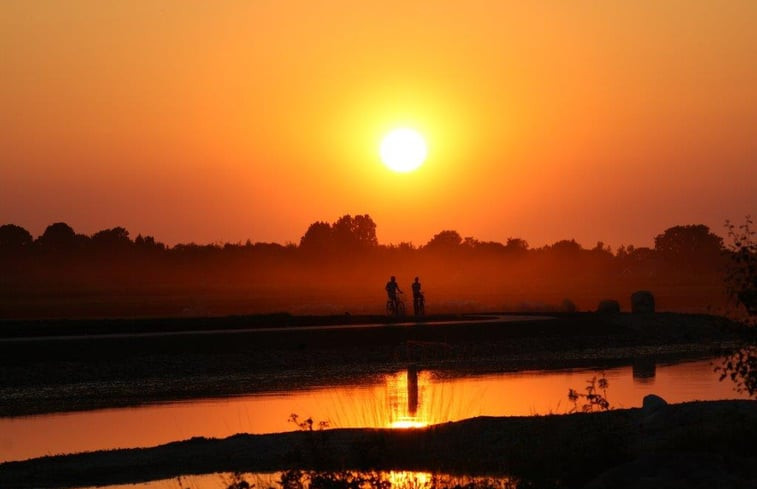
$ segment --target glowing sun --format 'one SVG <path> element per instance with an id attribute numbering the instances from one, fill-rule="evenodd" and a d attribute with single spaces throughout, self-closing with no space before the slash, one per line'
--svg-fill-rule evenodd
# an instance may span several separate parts
<path id="1" fill-rule="evenodd" d="M 415 130 L 407 128 L 392 129 L 383 139 L 380 146 L 380 155 L 384 164 L 393 171 L 402 173 L 409 172 L 418 168 L 425 160 L 427 156 L 427 147 L 424 139 L 420 133 Z"/>

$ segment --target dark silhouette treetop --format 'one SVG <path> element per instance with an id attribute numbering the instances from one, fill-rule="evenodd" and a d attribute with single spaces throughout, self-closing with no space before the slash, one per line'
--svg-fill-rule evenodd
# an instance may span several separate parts
<path id="1" fill-rule="evenodd" d="M 551 251 L 560 255 L 574 255 L 580 253 L 583 249 L 581 245 L 573 239 L 569 240 L 562 240 L 558 241 L 551 245 L 550 249 Z"/>
<path id="2" fill-rule="evenodd" d="M 30 246 L 33 242 L 33 237 L 25 228 L 12 224 L 7 224 L 0 226 L 0 248 L 13 249 L 17 249 Z"/>
<path id="3" fill-rule="evenodd" d="M 134 244 L 138 249 L 161 250 L 161 251 L 165 249 L 165 245 L 163 243 L 157 242 L 153 236 L 143 236 L 140 234 L 134 239 Z M 248 245 L 251 246 L 251 244 L 248 239 Z"/>
<path id="4" fill-rule="evenodd" d="M 656 252 L 666 261 L 677 264 L 686 263 L 694 264 L 714 260 L 723 253 L 723 238 L 711 233 L 708 226 L 699 224 L 700 225 L 680 225 L 669 228 L 654 238 Z"/>
<path id="5" fill-rule="evenodd" d="M 330 250 L 335 251 L 344 251 L 366 249 L 379 246 L 376 234 L 376 224 L 368 214 L 354 216 L 344 215 L 331 225 L 325 222 L 319 221 L 311 224 L 305 234 L 300 241 L 300 248 L 312 252 L 317 252 Z"/>
<path id="6" fill-rule="evenodd" d="M 73 248 L 76 242 L 76 235 L 73 229 L 67 224 L 62 222 L 58 222 L 48 226 L 42 235 L 38 238 L 37 242 L 45 249 L 50 250 L 67 250 Z"/>
<path id="7" fill-rule="evenodd" d="M 300 240 L 300 248 L 308 250 L 325 250 L 332 244 L 332 233 L 331 226 L 326 222 L 318 221 L 311 224 Z"/>
<path id="8" fill-rule="evenodd" d="M 132 243 L 129 237 L 129 233 L 124 227 L 117 227 L 110 229 L 102 230 L 92 235 L 91 240 L 92 243 L 97 249 L 105 251 L 112 251 L 118 249 L 125 249 Z"/>
<path id="9" fill-rule="evenodd" d="M 505 250 L 512 253 L 521 253 L 525 252 L 529 249 L 529 245 L 527 241 L 523 239 L 519 238 L 508 238 L 505 245 Z"/>
<path id="10" fill-rule="evenodd" d="M 440 250 L 438 251 L 457 249 L 462 245 L 463 239 L 457 231 L 451 230 L 444 230 L 433 236 L 431 240 L 424 246 L 425 249 L 432 250 Z"/>
<path id="11" fill-rule="evenodd" d="M 337 220 L 332 227 L 335 241 L 337 246 L 350 248 L 357 247 L 374 247 L 378 245 L 376 233 L 376 224 L 368 214 L 352 216 L 346 215 Z"/>

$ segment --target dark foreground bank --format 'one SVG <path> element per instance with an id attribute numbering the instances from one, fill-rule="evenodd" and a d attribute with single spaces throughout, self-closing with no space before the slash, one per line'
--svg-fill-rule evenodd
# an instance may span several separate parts
<path id="1" fill-rule="evenodd" d="M 738 326 L 723 317 L 666 313 L 640 315 L 580 313 L 559 315 L 549 318 L 501 316 L 499 321 L 488 317 L 446 317 L 437 322 L 391 323 L 362 327 L 376 317 L 350 317 L 347 328 L 333 328 L 341 323 L 337 317 L 262 316 L 186 320 L 153 320 L 129 321 L 14 322 L 0 325 L 0 393 L 0 417 L 122 406 L 204 397 L 220 397 L 342 382 L 359 383 L 361 378 L 406 368 L 409 362 L 421 369 L 438 369 L 457 375 L 518 370 L 623 365 L 645 356 L 658 360 L 717 355 L 738 345 L 744 336 Z M 30 340 L 19 339 L 24 330 Z"/>
<path id="2" fill-rule="evenodd" d="M 179 475 L 221 472 L 268 472 L 295 468 L 327 471 L 348 470 L 416 470 L 468 474 L 508 475 L 537 487 L 755 487 L 757 478 L 757 401 L 716 401 L 667 405 L 646 403 L 644 408 L 585 414 L 501 418 L 483 417 L 412 430 L 348 429 L 294 432 L 268 435 L 237 435 L 222 440 L 197 438 L 151 448 L 107 451 L 47 457 L 0 464 L 0 488 L 73 487 L 126 483 L 175 477 Z"/>

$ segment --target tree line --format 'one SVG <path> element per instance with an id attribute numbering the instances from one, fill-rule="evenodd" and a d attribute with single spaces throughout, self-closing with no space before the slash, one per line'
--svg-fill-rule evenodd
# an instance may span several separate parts
<path id="1" fill-rule="evenodd" d="M 360 304 L 379 304 L 383 286 L 389 275 L 397 275 L 403 287 L 408 287 L 413 276 L 421 276 L 432 306 L 444 303 L 448 309 L 464 303 L 481 303 L 499 309 L 521 307 L 524 302 L 559 303 L 568 296 L 587 309 L 599 298 L 624 297 L 632 290 L 642 288 L 669 295 L 671 308 L 686 300 L 699 308 L 723 302 L 723 278 L 732 255 L 722 238 L 702 224 L 672 226 L 654 237 L 654 247 L 622 246 L 614 250 L 600 241 L 588 249 L 573 239 L 560 240 L 546 246 L 532 247 L 523 238 L 508 238 L 504 243 L 461 236 L 456 230 L 442 230 L 421 246 L 410 243 L 379 244 L 374 220 L 367 215 L 344 215 L 334 222 L 316 221 L 307 228 L 298 243 L 242 243 L 165 245 L 152 236 L 131 236 L 128 230 L 119 226 L 86 236 L 64 222 L 52 223 L 36 238 L 21 226 L 10 224 L 0 225 L 0 293 L 0 312 L 18 309 L 27 297 L 29 306 L 65 295 L 69 304 L 88 296 L 90 302 L 105 301 L 103 291 L 135 296 L 134 305 L 160 300 L 203 302 L 203 297 L 216 297 L 210 302 L 233 301 L 252 304 L 245 311 L 292 309 L 297 304 L 333 304 L 354 309 Z"/>
<path id="2" fill-rule="evenodd" d="M 292 255 L 319 257 L 344 254 L 357 255 L 378 250 L 391 250 L 408 253 L 428 253 L 460 255 L 469 257 L 498 255 L 522 258 L 531 255 L 551 255 L 561 258 L 593 257 L 598 260 L 612 259 L 629 266 L 651 261 L 665 262 L 674 266 L 685 265 L 699 270 L 715 269 L 723 263 L 724 247 L 723 238 L 711 232 L 708 226 L 700 224 L 672 226 L 654 237 L 654 247 L 619 246 L 615 251 L 600 241 L 590 248 L 585 248 L 573 239 L 565 239 L 537 248 L 531 248 L 526 240 L 519 238 L 508 238 L 505 243 L 493 241 L 481 241 L 472 237 L 463 237 L 455 230 L 443 230 L 436 234 L 425 244 L 418 246 L 408 242 L 387 245 L 379 244 L 376 233 L 376 223 L 367 215 L 344 215 L 334 222 L 317 221 L 310 225 L 297 244 L 286 244 L 253 242 L 198 245 L 194 243 L 167 246 L 153 237 L 138 235 L 133 240 L 128 230 L 122 227 L 101 230 L 91 235 L 76 233 L 72 227 L 63 222 L 52 223 L 36 239 L 23 227 L 12 224 L 0 225 L 0 255 L 7 257 L 25 254 L 47 255 L 54 254 L 65 260 L 66 255 L 109 254 L 115 261 L 127 253 L 152 253 L 166 256 L 193 253 L 233 254 L 243 251 L 287 252 Z"/>

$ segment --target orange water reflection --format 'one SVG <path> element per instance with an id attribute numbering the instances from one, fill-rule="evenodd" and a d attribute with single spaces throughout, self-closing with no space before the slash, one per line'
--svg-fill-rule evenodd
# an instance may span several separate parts
<path id="1" fill-rule="evenodd" d="M 421 403 L 422 394 L 431 383 L 431 372 L 419 372 L 415 366 L 410 366 L 407 371 L 385 376 L 385 381 L 387 388 L 387 409 L 388 419 L 384 426 L 395 428 L 418 428 L 434 423 L 430 407 Z"/>
<path id="2" fill-rule="evenodd" d="M 460 487 L 473 484 L 477 487 L 493 489 L 506 489 L 513 486 L 509 477 L 481 477 L 409 471 L 378 471 L 362 475 L 372 480 L 374 484 L 367 487 L 387 487 L 382 484 L 375 484 L 379 481 L 387 482 L 390 489 L 440 489 Z M 165 479 L 135 484 L 131 484 L 104 486 L 105 489 L 175 489 L 180 488 L 203 489 L 227 489 L 233 482 L 246 481 L 253 487 L 263 489 L 281 489 L 281 472 L 273 473 L 246 473 L 240 474 L 220 473 L 183 476 L 172 479 Z M 306 477 L 303 481 L 303 487 L 310 487 Z"/>
<path id="3" fill-rule="evenodd" d="M 463 377 L 449 377 L 439 373 L 410 367 L 367 384 L 331 386 L 222 399 L 203 400 L 137 407 L 15 418 L 0 418 L 0 461 L 17 460 L 44 455 L 105 449 L 151 446 L 198 436 L 223 438 L 240 432 L 263 433 L 290 431 L 297 428 L 286 421 L 292 412 L 316 421 L 328 421 L 331 427 L 416 427 L 484 415 L 501 416 L 565 413 L 570 409 L 566 396 L 569 387 L 581 390 L 595 371 L 575 370 L 505 373 Z M 745 397 L 733 391 L 733 384 L 719 381 L 709 360 L 669 365 L 625 366 L 604 371 L 610 384 L 608 397 L 613 407 L 640 407 L 644 395 L 651 393 L 660 395 L 670 402 L 740 398 Z"/>

